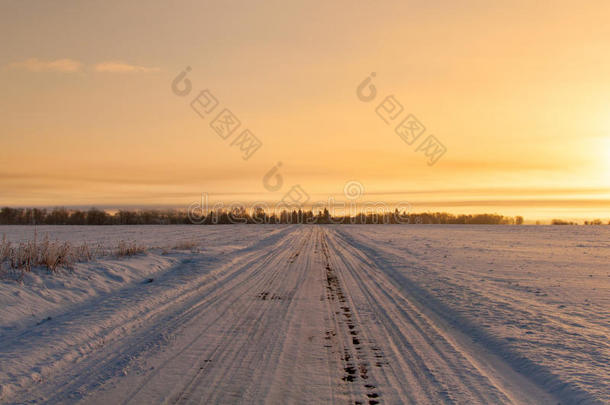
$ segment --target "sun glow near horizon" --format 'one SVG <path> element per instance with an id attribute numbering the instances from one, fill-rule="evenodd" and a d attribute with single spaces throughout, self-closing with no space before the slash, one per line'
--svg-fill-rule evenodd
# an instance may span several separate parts
<path id="1" fill-rule="evenodd" d="M 448 1 L 429 6 L 412 2 L 393 2 L 381 5 L 340 2 L 295 3 L 278 5 L 238 2 L 237 7 L 190 1 L 175 9 L 155 0 L 143 8 L 134 4 L 94 1 L 88 6 L 67 1 L 72 17 L 49 5 L 35 7 L 26 3 L 3 3 L 0 20 L 12 43 L 0 57 L 0 80 L 5 90 L 1 99 L 0 205 L 29 206 L 186 206 L 204 191 L 228 200 L 242 192 L 242 200 L 279 200 L 297 183 L 313 198 L 340 192 L 347 181 L 355 179 L 364 184 L 371 198 L 406 199 L 427 209 L 483 210 L 545 217 L 558 212 L 565 216 L 610 217 L 610 123 L 607 112 L 610 89 L 610 29 L 604 17 L 610 6 L 604 1 L 579 4 L 579 14 L 568 0 L 552 5 L 507 2 L 456 6 Z M 189 104 L 205 88 L 219 101 L 218 111 L 227 107 L 238 117 L 242 127 L 226 141 L 209 127 L 214 116 L 201 118 Z M 410 144 L 395 133 L 396 123 L 410 113 L 427 128 L 419 140 Z M 246 162 L 233 141 L 246 127 L 262 141 L 262 147 Z M 446 153 L 431 167 L 418 145 L 432 134 L 446 147 Z M 392 94 L 404 109 L 398 120 L 386 124 L 377 112 L 381 101 Z M 171 92 L 170 84 L 188 66 L 192 92 L 184 98 Z M 373 72 L 377 99 L 365 103 L 356 96 L 356 87 Z M 262 180 L 280 161 L 283 186 L 277 191 L 269 191 Z M 148 24 L 135 23 L 143 15 Z"/>

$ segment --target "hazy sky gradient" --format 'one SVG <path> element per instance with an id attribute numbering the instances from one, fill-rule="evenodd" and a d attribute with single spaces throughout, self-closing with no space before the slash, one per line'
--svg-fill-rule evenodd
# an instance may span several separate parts
<path id="1" fill-rule="evenodd" d="M 278 200 L 296 183 L 318 200 L 341 194 L 346 181 L 357 180 L 365 186 L 365 199 L 406 200 L 422 210 L 440 208 L 455 212 L 495 212 L 533 217 L 610 217 L 610 5 L 607 1 L 567 2 L 375 2 L 229 2 L 7 1 L 0 2 L 0 123 L 0 205 L 43 206 L 186 206 L 207 191 L 220 200 Z M 248 162 L 189 107 L 190 100 L 206 87 L 263 141 L 263 146 Z M 431 168 L 416 147 L 407 145 L 375 113 L 376 104 L 391 93 L 447 147 L 447 153 Z M 170 82 L 187 66 L 191 66 L 192 95 L 182 98 L 171 93 Z M 356 86 L 373 71 L 379 95 L 373 103 L 364 103 L 356 97 Z M 284 187 L 273 194 L 263 188 L 262 176 L 281 160 Z"/>

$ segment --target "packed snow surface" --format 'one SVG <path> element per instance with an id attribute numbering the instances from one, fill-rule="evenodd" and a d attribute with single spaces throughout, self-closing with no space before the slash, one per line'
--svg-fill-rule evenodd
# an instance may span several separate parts
<path id="1" fill-rule="evenodd" d="M 36 227 L 36 238 L 102 245 L 109 255 L 53 274 L 37 268 L 18 281 L 5 271 L 0 280 L 0 403 L 362 403 L 488 403 L 610 403 L 610 227 L 387 225 L 294 226 L 230 225 L 225 226 L 162 226 Z M 135 241 L 150 248 L 145 254 L 118 259 L 110 253 L 120 240 Z M 35 227 L 2 226 L 0 232 L 13 242 L 32 239 Z"/>

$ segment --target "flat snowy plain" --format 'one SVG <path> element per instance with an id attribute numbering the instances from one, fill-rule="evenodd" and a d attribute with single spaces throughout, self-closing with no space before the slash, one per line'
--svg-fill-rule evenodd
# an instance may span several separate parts
<path id="1" fill-rule="evenodd" d="M 51 275 L 37 268 L 20 283 L 5 278 L 0 281 L 0 403 L 278 403 L 448 403 L 481 404 L 514 403 L 531 404 L 610 403 L 610 227 L 388 225 L 294 226 L 229 225 L 219 226 L 37 227 L 37 237 L 100 244 L 109 249 L 121 240 L 136 240 L 150 248 L 147 253 L 123 260 L 110 256 Z M 34 227 L 2 226 L 0 230 L 12 242 L 32 239 Z M 197 243 L 192 250 L 171 249 L 183 241 Z"/>

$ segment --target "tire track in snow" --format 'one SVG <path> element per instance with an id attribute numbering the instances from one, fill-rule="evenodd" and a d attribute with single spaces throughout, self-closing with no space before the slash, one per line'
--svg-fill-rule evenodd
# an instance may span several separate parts
<path id="1" fill-rule="evenodd" d="M 235 314 L 237 319 L 231 321 L 230 328 L 226 335 L 228 339 L 240 329 L 248 328 L 240 334 L 248 338 L 237 343 L 233 341 L 228 344 L 222 340 L 215 349 L 217 355 L 212 358 L 212 364 L 222 364 L 222 370 L 215 373 L 207 367 L 208 373 L 200 373 L 190 386 L 190 391 L 183 391 L 176 403 L 188 403 L 189 397 L 196 394 L 200 401 L 207 403 L 220 403 L 222 396 L 226 395 L 226 391 L 221 388 L 223 381 L 235 381 L 240 370 L 256 368 L 262 370 L 267 370 L 272 357 L 271 353 L 265 353 L 249 350 L 251 342 L 264 341 L 268 349 L 272 351 L 280 345 L 280 335 L 278 326 L 269 323 L 278 318 L 285 320 L 289 319 L 291 298 L 300 284 L 300 273 L 293 287 L 285 285 L 292 283 L 287 279 L 291 271 L 303 270 L 290 265 L 294 262 L 295 254 L 286 260 L 285 255 L 295 249 L 294 244 L 276 257 L 280 264 L 273 267 L 273 271 L 268 271 L 258 285 L 258 293 L 254 296 L 255 302 Z M 242 397 L 255 398 L 259 397 L 258 387 L 252 384 L 246 387 L 244 383 Z M 296 252 L 300 252 L 308 241 L 310 236 L 306 234 L 300 239 Z M 213 386 L 214 390 L 201 390 L 201 386 Z M 282 267 L 283 262 L 288 262 L 288 268 Z M 283 301 L 290 304 L 282 306 Z M 265 357 L 260 354 L 270 354 Z"/>
<path id="2" fill-rule="evenodd" d="M 372 405 L 378 404 L 380 395 L 375 377 L 369 371 L 371 364 L 371 354 L 365 347 L 360 334 L 362 329 L 357 314 L 352 310 L 353 306 L 344 292 L 343 286 L 336 273 L 331 262 L 331 253 L 329 249 L 325 234 L 321 231 L 319 241 L 320 249 L 324 257 L 326 297 L 328 312 L 329 327 L 326 332 L 325 339 L 329 341 L 329 348 L 336 346 L 334 353 L 340 355 L 340 362 L 336 362 L 342 364 L 343 374 L 341 380 L 351 403 L 360 404 L 367 402 Z M 383 357 L 380 353 L 375 356 Z"/>
<path id="3" fill-rule="evenodd" d="M 151 309 L 145 307 L 126 318 L 121 314 L 122 310 L 132 311 L 131 308 L 117 308 L 108 314 L 115 317 L 114 312 L 118 312 L 118 319 L 102 319 L 105 323 L 110 322 L 108 327 L 98 333 L 88 341 L 72 340 L 69 345 L 77 348 L 82 354 L 73 361 L 68 370 L 64 367 L 57 368 L 55 375 L 46 376 L 43 380 L 43 384 L 35 385 L 18 394 L 17 402 L 30 402 L 36 397 L 39 401 L 75 403 L 89 391 L 99 386 L 102 382 L 115 376 L 134 358 L 149 351 L 167 336 L 184 327 L 202 313 L 213 314 L 209 309 L 219 301 L 225 291 L 245 283 L 243 279 L 244 268 L 250 266 L 252 261 L 266 263 L 274 259 L 273 245 L 280 250 L 298 234 L 298 229 L 292 228 L 272 237 L 263 239 L 252 247 L 240 250 L 236 257 L 218 269 L 200 276 L 194 273 L 194 279 L 189 274 L 194 272 L 187 267 L 198 264 L 189 260 L 183 262 L 182 267 L 186 267 L 185 274 L 189 275 L 186 280 L 192 279 L 188 287 L 178 291 L 178 297 L 172 292 L 166 297 L 163 289 L 160 290 L 161 304 Z M 57 350 L 47 354 L 46 347 L 55 345 L 53 337 L 55 333 L 39 333 L 27 341 L 44 350 L 39 361 L 42 364 L 55 361 Z M 45 325 L 59 330 L 80 327 L 81 319 L 89 320 L 91 308 L 87 305 L 82 313 L 68 314 L 66 325 L 61 326 L 62 316 L 52 322 L 60 325 Z M 120 301 L 129 303 L 129 296 L 140 297 L 145 305 L 148 292 L 137 288 L 134 295 L 130 290 L 118 292 Z M 108 334 L 115 334 L 115 331 L 123 336 L 117 339 L 108 339 Z M 170 277 L 178 273 L 179 268 L 171 271 Z M 116 298 L 111 296 L 105 298 L 106 303 Z M 215 314 L 219 318 L 226 314 L 220 312 Z M 62 346 L 58 346 L 58 350 L 64 350 Z M 261 272 L 265 269 L 255 269 Z M 157 282 L 153 287 L 158 288 Z"/>
<path id="4" fill-rule="evenodd" d="M 381 321 L 382 335 L 386 336 L 397 360 L 404 364 L 403 370 L 408 370 L 415 380 L 420 389 L 411 388 L 411 392 L 404 392 L 415 403 L 444 402 L 463 403 L 558 403 L 557 399 L 513 370 L 499 358 L 480 355 L 484 350 L 454 329 L 450 328 L 437 317 L 431 317 L 428 311 L 422 309 L 417 301 L 411 298 L 406 290 L 398 286 L 373 262 L 368 258 L 364 251 L 336 230 L 329 230 L 330 243 L 343 264 L 344 275 L 352 280 L 348 285 L 353 296 L 360 296 L 366 307 L 371 308 L 375 317 Z M 412 396 L 419 391 L 420 395 Z"/>
<path id="5" fill-rule="evenodd" d="M 243 338 L 245 336 L 253 338 L 260 332 L 258 326 L 270 308 L 257 306 L 258 301 L 268 301 L 265 294 L 273 285 L 273 281 L 284 273 L 280 264 L 286 260 L 287 253 L 293 250 L 297 240 L 303 238 L 299 231 L 291 235 L 289 242 L 282 243 L 263 253 L 266 260 L 261 260 L 257 255 L 242 265 L 242 276 L 240 282 L 230 288 L 214 292 L 218 299 L 213 306 L 202 309 L 201 319 L 196 321 L 206 326 L 199 327 L 195 336 L 186 345 L 156 368 L 161 371 L 173 365 L 175 375 L 190 382 L 183 386 L 179 379 L 173 393 L 167 396 L 168 403 L 192 403 L 196 393 L 202 398 L 207 397 L 211 398 L 218 395 L 219 390 L 201 392 L 201 386 L 217 387 L 222 379 L 230 379 L 226 374 L 239 369 L 237 359 L 241 350 L 247 345 Z M 125 404 L 142 402 L 141 394 L 150 395 L 149 389 L 164 377 L 155 372 L 139 384 L 138 389 L 130 395 Z M 193 357 L 191 370 L 184 370 L 183 358 Z M 217 374 L 209 381 L 201 382 L 213 372 Z M 216 365 L 221 365 L 221 369 L 217 370 Z"/>
<path id="6" fill-rule="evenodd" d="M 166 303 L 126 330 L 126 335 L 88 353 L 63 376 L 59 376 L 30 391 L 31 396 L 46 402 L 74 403 L 80 400 L 87 403 L 157 403 L 180 404 L 205 403 L 339 403 L 362 404 L 393 403 L 516 403 L 525 402 L 503 378 L 509 378 L 497 364 L 487 364 L 476 352 L 476 345 L 471 345 L 423 308 L 421 304 L 385 273 L 387 269 L 371 260 L 366 250 L 331 226 L 296 226 L 282 233 L 280 238 L 243 252 L 204 278 L 192 277 L 194 285 L 186 288 L 175 303 Z M 163 350 L 152 350 L 160 334 L 173 337 Z M 141 371 L 119 376 L 115 370 L 126 363 Z M 119 323 L 112 326 L 117 330 L 126 325 Z"/>
<path id="7" fill-rule="evenodd" d="M 330 238 L 335 252 L 342 262 L 343 274 L 353 296 L 358 289 L 364 298 L 362 306 L 370 310 L 381 323 L 384 333 L 380 334 L 392 338 L 388 345 L 393 353 L 392 358 L 403 366 L 393 372 L 408 373 L 408 380 L 411 384 L 409 391 L 402 393 L 401 398 L 408 401 L 435 403 L 462 401 L 478 403 L 490 403 L 505 402 L 501 396 L 493 395 L 493 387 L 487 386 L 482 390 L 476 385 L 482 385 L 472 378 L 469 382 L 464 372 L 472 373 L 468 363 L 456 357 L 457 353 L 443 341 L 439 341 L 443 336 L 436 336 L 428 325 L 422 325 L 421 314 L 414 312 L 406 300 L 400 303 L 388 292 L 388 287 L 366 274 L 371 270 L 366 268 L 362 258 L 349 251 L 349 247 L 341 244 L 337 238 Z M 484 390 L 488 393 L 486 399 L 479 393 Z M 392 380 L 400 381 L 400 374 Z M 392 368 L 392 363 L 387 364 Z"/>

